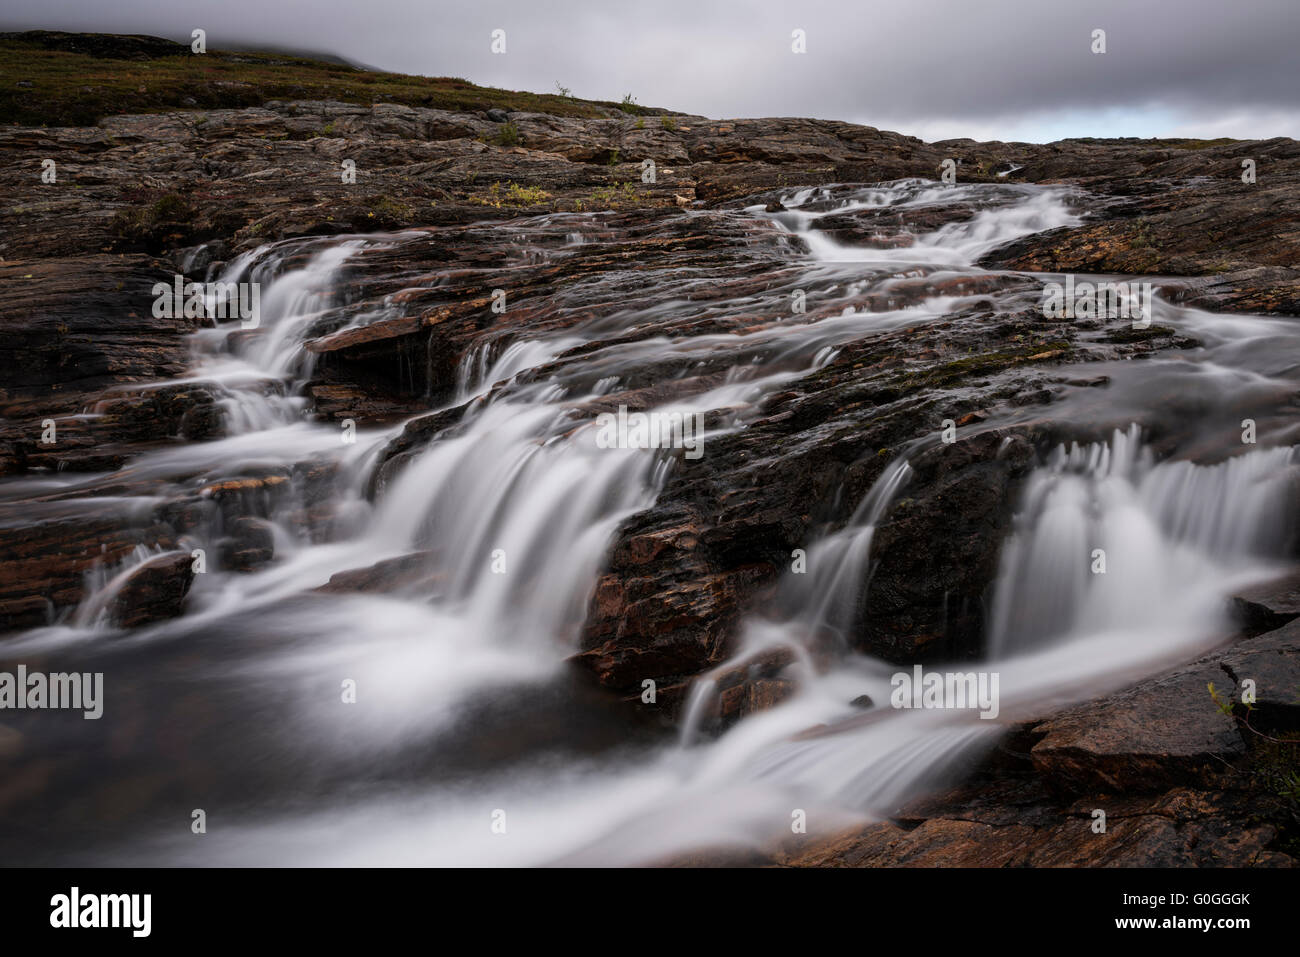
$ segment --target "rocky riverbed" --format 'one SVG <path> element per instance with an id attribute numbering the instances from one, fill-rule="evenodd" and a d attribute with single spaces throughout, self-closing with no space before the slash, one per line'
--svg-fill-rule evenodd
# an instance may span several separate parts
<path id="1" fill-rule="evenodd" d="M 8 859 L 63 859 L 85 834 L 144 832 L 208 794 L 243 810 L 355 798 L 358 775 L 378 787 L 487 774 L 557 753 L 617 764 L 628 741 L 655 754 L 687 724 L 706 739 L 734 740 L 778 712 L 807 722 L 774 735 L 779 745 L 846 739 L 890 711 L 864 670 L 856 706 L 843 661 L 978 669 L 1021 633 L 998 620 L 998 594 L 1014 616 L 1039 600 L 1013 591 L 1009 540 L 1034 541 L 1025 501 L 1071 444 L 1114 459 L 1134 441 L 1150 459 L 1130 478 L 1179 551 L 1203 546 L 1209 612 L 1174 624 L 1148 656 L 1023 686 L 992 734 L 944 754 L 939 777 L 854 803 L 838 790 L 817 791 L 826 825 L 778 839 L 771 828 L 689 832 L 602 857 L 599 821 L 582 841 L 538 849 L 540 859 L 827 865 L 1292 865 L 1299 848 L 1293 736 L 1300 731 L 1295 446 L 1300 435 L 1300 145 L 1294 141 L 1067 140 L 1045 145 L 921 140 L 850 123 L 784 118 L 728 120 L 592 106 L 595 116 L 435 109 L 389 102 L 270 100 L 255 106 L 106 116 L 93 126 L 2 125 L 0 409 L 0 658 L 107 673 L 112 734 L 0 715 L 0 841 Z M 357 633 L 373 615 L 427 631 L 429 607 L 498 640 L 456 722 L 419 724 L 427 702 L 344 733 L 310 709 L 257 711 L 259 698 L 232 673 L 268 667 L 338 619 L 357 663 L 397 638 Z M 619 409 L 698 411 L 709 428 L 703 457 L 559 456 L 597 415 Z M 1044 284 L 1069 277 L 1149 282 L 1158 303 L 1152 319 L 1043 315 Z M 258 280 L 264 292 L 262 325 L 156 315 L 156 283 Z M 843 573 L 815 616 L 788 572 L 799 551 Z M 359 737 L 303 772 L 302 735 Z M 474 576 L 506 541 L 508 591 Z M 839 697 L 842 715 L 799 705 L 813 693 Z M 1223 508 L 1215 529 L 1179 538 L 1206 510 Z M 1086 633 L 1088 595 L 1060 609 Z M 508 640 L 535 627 L 547 639 L 520 652 Z M 1261 512 L 1228 507 L 1268 485 Z M 1058 468 L 1106 484 L 1095 462 Z M 547 660 L 542 680 L 512 657 Z M 381 760 L 399 726 L 402 760 Z"/>

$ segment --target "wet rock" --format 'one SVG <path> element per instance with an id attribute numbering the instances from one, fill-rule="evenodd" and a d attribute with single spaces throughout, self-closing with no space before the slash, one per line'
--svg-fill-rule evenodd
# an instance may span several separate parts
<path id="1" fill-rule="evenodd" d="M 1118 802 L 1108 798 L 1085 798 L 1072 805 L 1051 806 L 1031 783 L 960 788 L 929 803 L 919 821 L 874 823 L 829 837 L 789 841 L 772 855 L 771 862 L 789 866 L 858 867 L 908 866 L 913 867 L 1207 867 L 1296 866 L 1294 858 L 1272 847 L 1279 833 L 1275 826 L 1258 820 L 1264 802 L 1243 793 L 1176 788 L 1167 792 Z M 1093 833 L 1094 809 L 1106 810 L 1106 832 Z M 914 809 L 903 809 L 903 817 L 917 813 Z"/>
<path id="2" fill-rule="evenodd" d="M 176 548 L 176 531 L 164 522 L 146 520 L 142 522 L 130 514 L 112 513 L 75 501 L 67 502 L 0 504 L 0 630 L 14 630 L 46 624 L 79 604 L 86 596 L 87 574 L 102 566 L 113 566 L 127 559 L 139 544 L 155 548 Z"/>
<path id="3" fill-rule="evenodd" d="M 268 564 L 274 559 L 274 525 L 263 519 L 241 515 L 231 522 L 227 535 L 218 542 L 220 561 L 223 567 L 236 571 L 253 571 Z"/>
<path id="4" fill-rule="evenodd" d="M 1239 704 L 1234 712 L 1248 724 L 1248 728 L 1265 733 L 1288 733 L 1300 731 L 1300 620 L 1294 620 L 1278 629 L 1238 644 L 1217 662 L 1233 683 L 1232 700 Z M 1248 690 L 1253 692 L 1254 700 L 1248 712 L 1240 706 L 1246 700 Z M 1247 729 L 1246 738 L 1252 737 Z"/>
<path id="5" fill-rule="evenodd" d="M 381 593 L 397 591 L 415 587 L 425 590 L 433 587 L 436 582 L 430 571 L 433 552 L 423 551 L 381 561 L 369 567 L 349 570 L 333 574 L 327 583 L 313 590 L 322 593 L 346 593 L 350 592 Z"/>
<path id="6" fill-rule="evenodd" d="M 0 633 L 38 627 L 53 622 L 55 607 L 48 599 L 38 595 L 29 595 L 0 600 Z"/>
<path id="7" fill-rule="evenodd" d="M 1131 689 L 1057 715 L 1034 729 L 1045 736 L 1030 752 L 1034 768 L 1052 790 L 1065 794 L 1092 791 L 1150 791 L 1181 784 L 1200 785 L 1213 784 L 1223 775 L 1226 763 L 1244 756 L 1247 747 L 1233 720 L 1216 709 L 1207 688 L 1211 682 L 1225 683 L 1223 671 L 1209 664 L 1143 683 Z"/>
<path id="8" fill-rule="evenodd" d="M 1101 193 L 1138 191 L 1136 195 L 1103 199 L 1097 220 L 1072 229 L 1055 230 L 1014 242 L 984 257 L 983 263 L 1009 268 L 1061 272 L 1126 273 L 1135 275 L 1216 276 L 1212 282 L 1190 286 L 1182 301 L 1205 308 L 1296 314 L 1300 301 L 1300 232 L 1295 229 L 1300 216 L 1291 199 L 1300 179 L 1300 146 L 1294 140 L 1282 139 L 1205 146 L 1180 140 L 1161 150 L 1157 144 L 1063 141 L 1070 146 L 1037 163 L 1031 161 L 1017 176 L 1035 180 L 1068 177 Z M 1242 157 L 1268 164 L 1276 177 L 1246 185 L 1240 179 Z M 1081 164 L 1090 153 L 1102 161 L 1092 172 L 1085 171 Z"/>
<path id="9" fill-rule="evenodd" d="M 1243 590 L 1230 598 L 1230 602 L 1233 614 L 1242 625 L 1245 633 L 1252 636 L 1279 628 L 1300 616 L 1300 572 Z"/>
<path id="10" fill-rule="evenodd" d="M 117 627 L 132 628 L 178 616 L 182 613 L 184 601 L 194 578 L 193 560 L 190 554 L 184 551 L 157 556 L 142 563 L 129 573 L 129 577 L 108 607 L 109 617 Z"/>
<path id="11" fill-rule="evenodd" d="M 872 541 L 876 569 L 865 597 L 859 647 L 892 661 L 913 662 L 922 658 L 971 656 L 982 647 L 987 610 L 984 597 L 997 572 L 1001 544 L 1010 530 L 1011 512 L 1007 505 L 1016 501 L 1019 484 L 1036 461 L 1033 445 L 1022 436 L 987 433 L 950 445 L 940 445 L 913 460 L 914 478 Z M 917 548 L 917 541 L 945 542 L 940 549 Z"/>
<path id="12" fill-rule="evenodd" d="M 703 690 L 708 694 L 703 710 L 697 716 L 696 733 L 710 735 L 720 734 L 747 716 L 774 707 L 793 696 L 798 687 L 791 666 L 796 660 L 789 648 L 775 648 L 740 661 L 700 680 L 707 683 Z"/>
<path id="13" fill-rule="evenodd" d="M 911 246 L 917 236 L 932 232 L 947 224 L 966 221 L 976 214 L 978 206 L 971 204 L 936 204 L 929 206 L 911 206 L 896 210 L 889 207 L 853 211 L 849 213 L 828 215 L 817 221 L 816 228 L 845 245 L 872 248 L 895 248 Z"/>
<path id="14" fill-rule="evenodd" d="M 1056 794 L 1084 790 L 1143 792 L 1181 784 L 1215 786 L 1231 775 L 1233 765 L 1259 744 L 1258 732 L 1299 730 L 1300 722 L 1300 623 L 1291 622 L 1283 628 L 1233 645 L 1230 649 L 1206 656 L 1197 663 L 1057 715 L 1033 727 L 1034 736 L 1042 736 L 1029 753 L 1035 771 Z M 1241 705 L 1247 679 L 1252 682 L 1257 699 L 1249 715 Z M 1224 715 L 1208 690 L 1212 683 L 1220 703 L 1236 705 L 1235 716 Z"/>
<path id="15" fill-rule="evenodd" d="M 37 468 L 77 468 L 96 471 L 114 458 L 103 448 L 107 442 L 160 438 L 159 429 L 119 429 L 116 422 L 80 418 L 81 412 L 96 405 L 104 391 L 120 384 L 182 374 L 190 364 L 187 337 L 197 326 L 194 319 L 157 319 L 152 314 L 154 282 L 171 280 L 171 275 L 146 260 L 99 256 L 80 259 L 0 263 L 0 280 L 6 287 L 6 307 L 0 320 L 0 361 L 7 370 L 0 394 L 0 467 L 13 471 Z M 45 442 L 47 419 L 54 423 L 53 442 Z"/>

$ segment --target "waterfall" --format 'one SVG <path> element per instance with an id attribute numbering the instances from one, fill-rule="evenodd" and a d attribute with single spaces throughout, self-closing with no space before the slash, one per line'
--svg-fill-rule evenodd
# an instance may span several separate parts
<path id="1" fill-rule="evenodd" d="M 1119 627 L 1156 626 L 1175 616 L 1195 617 L 1218 612 L 1213 603 L 1221 583 L 1243 567 L 1281 558 L 1288 543 L 1288 515 L 1294 478 L 1294 455 L 1290 448 L 1255 449 L 1213 466 L 1181 461 L 1156 463 L 1137 426 L 1115 433 L 1110 442 L 1056 447 L 1047 465 L 1030 477 L 1013 537 L 1004 549 L 993 606 L 989 648 L 994 659 L 1044 648 L 1078 635 Z"/>
<path id="2" fill-rule="evenodd" d="M 957 774 L 1013 722 L 1098 694 L 1197 655 L 1225 636 L 1224 600 L 1237 585 L 1273 570 L 1293 548 L 1296 456 L 1289 446 L 1251 448 L 1210 464 L 1185 449 L 1162 459 L 1136 424 L 1101 442 L 1052 448 L 1025 480 L 993 586 L 986 660 L 961 665 L 1001 674 L 1001 715 L 890 707 L 891 680 L 900 667 L 855 649 L 851 637 L 872 578 L 872 541 L 937 439 L 919 421 L 858 503 L 835 503 L 799 568 L 783 572 L 768 606 L 743 610 L 730 660 L 695 680 L 683 704 L 679 736 L 641 736 L 574 689 L 568 666 L 620 524 L 660 507 L 664 491 L 698 465 L 669 449 L 601 446 L 597 414 L 632 400 L 649 413 L 703 417 L 705 455 L 770 414 L 772 401 L 866 338 L 900 330 L 941 337 L 930 325 L 1002 295 L 959 296 L 942 283 L 898 307 L 891 298 L 902 276 L 991 276 L 973 265 L 988 249 L 1023 236 L 1080 221 L 1063 190 L 1006 183 L 955 186 L 910 179 L 889 184 L 792 189 L 773 214 L 763 205 L 720 213 L 781 243 L 762 253 L 778 277 L 719 302 L 713 274 L 613 268 L 617 281 L 580 276 L 552 299 L 583 318 L 568 325 L 487 324 L 460 357 L 446 404 L 427 403 L 439 430 L 392 459 L 384 451 L 407 423 L 374 427 L 344 445 L 337 426 L 308 419 L 303 392 L 314 371 L 305 340 L 396 314 L 398 295 L 363 310 L 347 302 L 348 278 L 373 249 L 428 241 L 424 235 L 287 241 L 241 254 L 220 280 L 263 284 L 260 329 L 205 328 L 194 336 L 195 365 L 184 381 L 212 389 L 224 416 L 225 437 L 152 450 L 131 460 L 122 474 L 144 492 L 60 477 L 32 482 L 42 497 L 70 496 L 84 486 L 94 507 L 145 524 L 170 493 L 194 498 L 191 537 L 212 553 L 235 519 L 267 523 L 275 558 L 241 572 L 213 565 L 196 578 L 183 616 L 135 630 L 130 641 L 103 641 L 104 610 L 148 552 L 95 572 L 82 606 L 57 627 L 36 630 L 16 642 L 101 657 L 129 682 L 127 721 L 165 716 L 205 760 L 201 780 L 239 780 L 241 805 L 200 843 L 143 825 L 94 846 L 103 862 L 238 864 L 635 864 L 718 845 L 762 844 L 788 833 L 791 809 L 806 811 L 815 831 L 886 816 L 910 797 Z M 1176 384 L 1214 363 L 1214 381 L 1282 389 L 1251 366 L 1279 327 L 1256 319 L 1215 325 L 1216 349 L 1169 366 L 1130 362 L 1085 399 L 1115 405 L 1127 423 L 1153 368 Z M 492 223 L 506 266 L 586 253 L 617 236 L 616 226 L 589 214 Z M 825 217 L 857 210 L 917 210 L 955 213 L 891 249 L 850 248 L 816 227 Z M 723 729 L 713 727 L 721 676 L 754 666 L 781 669 L 791 693 Z M 391 561 L 414 570 L 407 582 L 379 594 L 322 586 Z M 170 746 L 132 740 L 131 758 L 186 795 Z M 275 481 L 222 512 L 221 482 L 270 474 Z M 1205 315 L 1161 302 L 1161 322 L 1209 325 Z M 496 840 L 484 815 L 500 807 L 511 811 L 511 840 Z M 790 293 L 816 288 L 817 309 L 792 314 Z M 305 502 L 304 471 L 326 473 L 317 501 Z M 421 292 L 440 288 L 440 266 L 420 276 Z M 1023 289 L 996 303 L 1009 313 L 1023 308 Z M 91 741 L 89 774 L 109 775 Z M 341 684 L 353 682 L 356 702 L 342 703 Z"/>
<path id="3" fill-rule="evenodd" d="M 348 259 L 364 245 L 363 240 L 343 240 L 312 252 L 304 266 L 286 269 L 287 260 L 298 251 L 295 245 L 256 249 L 237 258 L 223 270 L 215 285 L 254 283 L 264 290 L 257 325 L 247 340 L 232 343 L 227 330 L 219 327 L 200 334 L 197 340 L 199 359 L 193 380 L 214 382 L 223 391 L 219 403 L 228 432 L 234 435 L 265 431 L 300 421 L 306 402 L 295 393 L 311 374 L 314 357 L 301 346 L 324 310 L 334 304 L 340 271 Z M 208 304 L 210 313 L 218 306 L 214 300 Z"/>
<path id="4" fill-rule="evenodd" d="M 166 553 L 164 549 L 143 545 L 136 545 L 127 556 L 113 565 L 97 564 L 86 575 L 85 596 L 71 615 L 71 621 L 77 627 L 95 630 L 107 630 L 114 624 L 112 612 L 114 603 L 137 570 L 152 559 Z"/>
<path id="5" fill-rule="evenodd" d="M 816 542 L 806 553 L 807 568 L 788 572 L 782 577 L 775 605 L 783 612 L 779 617 L 750 619 L 743 630 L 738 651 L 731 659 L 694 681 L 681 720 L 680 740 L 685 746 L 698 740 L 703 722 L 718 705 L 717 677 L 768 651 L 786 650 L 807 682 L 817 671 L 807 650 L 816 637 L 831 634 L 839 652 L 848 649 L 846 632 L 853 624 L 857 601 L 868 583 L 867 566 L 873 536 L 881 519 L 911 475 L 911 469 L 904 457 L 892 461 L 872 486 L 843 529 Z"/>

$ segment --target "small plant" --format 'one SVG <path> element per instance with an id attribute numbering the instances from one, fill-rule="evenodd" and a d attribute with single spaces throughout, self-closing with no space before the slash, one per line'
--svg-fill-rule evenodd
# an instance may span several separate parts
<path id="1" fill-rule="evenodd" d="M 660 124 L 662 128 L 667 131 L 675 131 L 677 127 L 676 121 L 672 116 L 663 115 L 661 117 Z"/>
<path id="2" fill-rule="evenodd" d="M 386 195 L 380 195 L 370 200 L 373 209 L 372 216 L 376 211 L 383 219 L 400 222 L 407 221 L 413 218 L 414 212 L 411 207 L 396 200 Z"/>
<path id="3" fill-rule="evenodd" d="M 621 206 L 635 205 L 639 203 L 640 197 L 633 183 L 625 183 L 620 186 L 600 187 L 594 191 L 592 197 L 592 203 L 595 208 L 615 209 Z"/>
<path id="4" fill-rule="evenodd" d="M 618 148 L 612 148 L 607 159 L 607 165 L 611 167 L 617 166 L 619 162 L 620 152 Z"/>
<path id="5" fill-rule="evenodd" d="M 1234 720 L 1246 734 L 1251 753 L 1249 763 L 1236 769 L 1247 776 L 1253 786 L 1272 796 L 1277 801 L 1273 821 L 1283 833 L 1282 845 L 1290 853 L 1300 852 L 1300 734 L 1293 733 L 1267 734 L 1254 726 L 1250 720 L 1255 709 L 1252 702 L 1237 702 L 1218 692 L 1212 681 L 1207 688 L 1218 711 Z"/>
<path id="6" fill-rule="evenodd" d="M 528 206 L 537 205 L 551 198 L 551 194 L 538 187 L 521 186 L 511 181 L 506 191 L 506 198 L 510 205 L 519 205 Z"/>
<path id="7" fill-rule="evenodd" d="M 645 128 L 645 122 L 644 117 L 638 117 L 635 124 L 636 129 L 640 130 Z"/>
<path id="8" fill-rule="evenodd" d="M 500 208 L 504 206 L 516 206 L 523 207 L 539 205 L 551 199 L 551 194 L 538 187 L 522 186 L 512 181 L 503 186 L 500 182 L 494 182 L 485 194 L 470 197 L 468 201 L 475 204 Z"/>
<path id="9" fill-rule="evenodd" d="M 559 95 L 567 99 L 572 99 L 571 91 L 570 88 L 564 87 L 557 80 L 555 85 Z"/>
<path id="10" fill-rule="evenodd" d="M 635 99 L 631 93 L 628 93 L 623 96 L 620 106 L 624 113 L 637 114 L 641 113 L 641 107 L 635 101 Z"/>
<path id="11" fill-rule="evenodd" d="M 496 139 L 497 144 L 506 148 L 512 147 L 518 144 L 520 140 L 519 132 L 513 121 L 506 121 L 500 128 L 497 134 Z"/>
<path id="12" fill-rule="evenodd" d="M 130 247 L 143 247 L 151 251 L 156 251 L 171 242 L 179 242 L 189 231 L 195 212 L 186 199 L 175 193 L 168 193 L 147 206 L 119 211 L 110 224 L 110 231 Z"/>
<path id="13" fill-rule="evenodd" d="M 1215 704 L 1218 711 L 1228 717 L 1235 717 L 1234 711 L 1235 707 L 1234 703 L 1230 698 L 1226 698 L 1217 691 L 1213 682 L 1210 682 L 1207 687 L 1212 700 Z"/>
<path id="14" fill-rule="evenodd" d="M 322 134 L 327 137 L 335 135 L 335 126 L 334 121 L 331 120 L 322 127 Z"/>

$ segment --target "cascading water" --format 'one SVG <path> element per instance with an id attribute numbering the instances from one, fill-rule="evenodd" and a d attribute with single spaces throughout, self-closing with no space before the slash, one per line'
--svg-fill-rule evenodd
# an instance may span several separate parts
<path id="1" fill-rule="evenodd" d="M 1222 583 L 1285 554 L 1294 452 L 1286 447 L 1253 451 L 1209 467 L 1182 461 L 1157 464 L 1136 426 L 1105 443 L 1056 448 L 1048 464 L 1030 478 L 1019 529 L 1005 547 L 992 614 L 990 652 L 997 658 L 1038 650 L 1075 637 L 1123 628 L 1164 629 L 1184 618 L 1189 623 L 1213 619 L 1221 613 Z"/>
<path id="2" fill-rule="evenodd" d="M 829 633 L 839 653 L 848 648 L 846 633 L 854 623 L 854 606 L 868 579 L 866 572 L 871 543 L 880 520 L 908 480 L 911 470 L 904 458 L 892 462 L 855 511 L 845 528 L 815 543 L 805 558 L 813 573 L 804 568 L 783 577 L 775 605 L 785 613 L 778 619 L 752 619 L 743 631 L 737 655 L 715 672 L 730 668 L 773 650 L 787 650 L 797 664 L 804 682 L 812 678 L 817 670 L 809 656 L 809 647 L 820 637 Z M 716 677 L 710 673 L 696 681 L 680 724 L 683 744 L 697 740 L 702 721 L 717 704 Z"/>
<path id="3" fill-rule="evenodd" d="M 1092 695 L 1208 646 L 1221 635 L 1221 602 L 1235 584 L 1266 572 L 1279 555 L 1295 465 L 1290 448 L 1259 448 L 1214 465 L 1157 460 L 1136 428 L 1092 445 L 1055 449 L 1029 478 L 995 590 L 986 669 L 1001 672 L 1001 718 L 889 708 L 892 665 L 852 650 L 855 609 L 870 575 L 872 536 L 910 479 L 909 449 L 889 465 L 849 517 L 808 549 L 806 573 L 785 575 L 770 613 L 746 620 L 733 659 L 695 684 L 681 740 L 588 750 L 579 733 L 558 758 L 550 728 L 573 729 L 562 664 L 572 651 L 611 539 L 622 520 L 653 505 L 672 469 L 690 467 L 662 451 L 598 447 L 592 413 L 654 360 L 693 371 L 726 354 L 731 369 L 690 396 L 654 405 L 654 412 L 712 415 L 706 445 L 757 417 L 766 398 L 822 367 L 855 339 L 938 321 L 973 298 L 935 293 L 900 307 L 889 298 L 903 275 L 988 275 L 972 265 L 987 249 L 1033 232 L 1079 221 L 1060 191 L 1008 185 L 955 187 L 910 180 L 880 187 L 801 190 L 769 218 L 804 244 L 794 284 L 818 283 L 846 306 L 812 321 L 790 317 L 741 330 L 639 338 L 608 335 L 697 310 L 698 276 L 655 277 L 651 301 L 614 305 L 587 325 L 467 350 L 446 407 L 448 427 L 366 497 L 382 449 L 400 425 L 341 444 L 337 428 L 305 421 L 300 391 L 312 368 L 306 337 L 375 319 L 340 312 L 339 272 L 371 243 L 419 242 L 419 236 L 301 243 L 260 249 L 232 263 L 223 278 L 265 284 L 260 331 L 239 338 L 223 327 L 198 333 L 193 381 L 218 384 L 229 437 L 144 455 L 127 466 L 135 478 L 187 484 L 315 460 L 335 467 L 333 525 L 318 539 L 292 528 L 293 501 L 265 511 L 279 538 L 273 565 L 243 574 L 215 570 L 196 585 L 187 614 L 91 652 L 136 692 L 124 706 L 184 723 L 193 751 L 241 783 L 237 808 L 199 847 L 159 826 L 96 849 L 106 862 L 365 864 L 637 863 L 702 847 L 764 841 L 787 829 L 791 808 L 806 809 L 818 829 L 886 812 L 996 737 L 1003 720 Z M 790 697 L 710 740 L 701 733 L 718 673 L 776 650 L 787 655 L 797 682 Z M 917 234 L 907 247 L 847 248 L 812 227 L 820 217 L 863 208 L 942 206 L 959 201 L 980 206 L 971 218 Z M 332 575 L 414 555 L 420 562 L 416 584 L 388 595 L 316 594 Z M 71 620 L 17 639 L 9 648 L 60 650 L 91 641 L 106 595 L 98 594 Z M 1250 321 L 1223 337 L 1208 361 L 1263 388 Z M 521 245 L 527 262 L 597 245 L 582 216 L 540 221 L 565 239 L 557 252 Z M 168 671 L 179 655 L 201 655 L 205 665 L 176 692 Z M 511 808 L 511 840 L 498 841 L 483 824 L 494 809 Z M 770 314 L 786 285 L 734 307 Z M 1162 322 L 1196 324 L 1197 315 L 1161 302 Z M 859 311 L 851 303 L 868 291 L 885 295 L 883 308 Z M 356 705 L 340 704 L 339 676 L 355 683 Z M 1097 548 L 1106 554 L 1105 575 L 1090 571 Z M 99 508 L 122 507 L 105 492 Z"/>

